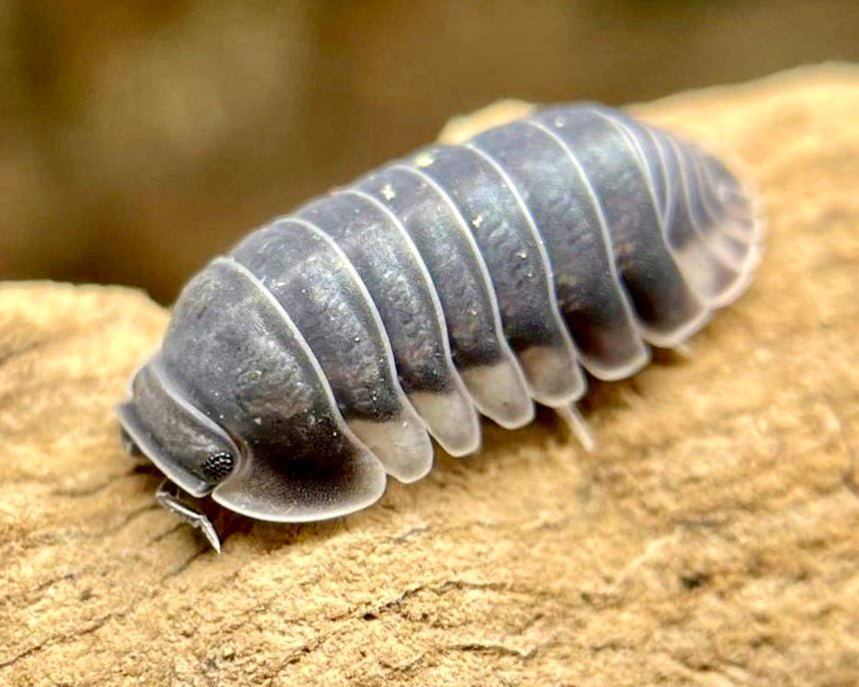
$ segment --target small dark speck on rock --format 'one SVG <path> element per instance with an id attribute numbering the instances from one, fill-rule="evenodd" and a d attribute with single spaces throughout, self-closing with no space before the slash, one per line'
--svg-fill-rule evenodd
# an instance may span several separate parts
<path id="1" fill-rule="evenodd" d="M 710 576 L 705 573 L 691 573 L 682 575 L 679 578 L 682 585 L 685 590 L 690 591 L 706 585 L 710 580 Z"/>

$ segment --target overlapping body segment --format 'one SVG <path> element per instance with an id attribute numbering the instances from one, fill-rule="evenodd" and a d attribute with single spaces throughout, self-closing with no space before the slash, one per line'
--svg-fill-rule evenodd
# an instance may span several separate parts
<path id="1" fill-rule="evenodd" d="M 585 393 L 585 371 L 606 381 L 630 376 L 649 361 L 649 346 L 679 346 L 746 287 L 761 253 L 762 229 L 753 197 L 720 161 L 694 145 L 603 106 L 587 104 L 541 110 L 524 119 L 483 132 L 461 145 L 435 145 L 384 166 L 248 235 L 227 257 L 214 260 L 182 292 L 161 351 L 135 377 L 131 400 L 120 407 L 120 420 L 130 439 L 182 490 L 199 497 L 209 493 L 226 507 L 264 520 L 297 521 L 337 516 L 364 507 L 382 495 L 386 473 L 406 482 L 418 479 L 432 467 L 432 437 L 452 455 L 465 455 L 479 448 L 478 412 L 506 427 L 519 427 L 534 418 L 534 402 L 553 407 L 578 430 L 574 402 Z"/>
<path id="2" fill-rule="evenodd" d="M 397 218 L 416 246 L 431 278 L 443 312 L 451 348 L 451 355 L 477 410 L 507 428 L 519 427 L 533 420 L 534 408 L 522 372 L 504 335 L 496 297 L 485 261 L 466 222 L 445 190 L 417 167 L 393 164 L 358 181 L 355 186 L 386 205 Z"/>
<path id="3" fill-rule="evenodd" d="M 259 277 L 261 285 L 270 291 L 291 318 L 319 363 L 345 420 L 356 434 L 382 462 L 388 473 L 404 481 L 412 481 L 425 475 L 432 465 L 432 446 L 423 423 L 409 403 L 400 387 L 392 353 L 382 322 L 361 279 L 337 244 L 315 226 L 294 218 L 277 222 L 251 235 L 232 251 L 232 256 Z"/>
<path id="4" fill-rule="evenodd" d="M 520 192 L 544 243 L 552 272 L 557 304 L 576 343 L 582 363 L 591 374 L 603 379 L 627 376 L 645 364 L 648 356 L 633 318 L 633 313 L 618 276 L 604 212 L 587 174 L 571 148 L 557 135 L 535 118 L 488 131 L 476 137 L 472 144 L 493 157 L 505 168 Z"/>
<path id="5" fill-rule="evenodd" d="M 269 290 L 246 268 L 231 258 L 218 258 L 192 280 L 182 292 L 155 364 L 166 371 L 183 397 L 232 439 L 240 454 L 230 474 L 213 488 L 213 498 L 233 510 L 260 519 L 296 521 L 315 520 L 333 511 L 348 512 L 377 499 L 384 487 L 384 470 L 376 457 L 354 436 L 339 413 L 330 386 L 316 358 L 292 320 Z M 188 463 L 184 468 L 192 474 L 197 466 Z"/>

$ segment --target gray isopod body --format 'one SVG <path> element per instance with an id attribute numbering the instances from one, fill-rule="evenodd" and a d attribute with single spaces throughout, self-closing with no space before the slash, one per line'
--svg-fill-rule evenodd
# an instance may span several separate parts
<path id="1" fill-rule="evenodd" d="M 480 413 L 509 429 L 532 421 L 535 402 L 554 408 L 588 441 L 574 408 L 586 389 L 584 370 L 603 381 L 628 377 L 648 363 L 650 347 L 678 347 L 704 325 L 713 311 L 742 294 L 760 257 L 764 231 L 752 195 L 717 159 L 691 144 L 604 106 L 586 104 L 540 110 L 521 120 L 485 131 L 462 145 L 434 145 L 385 166 L 249 234 L 226 256 L 216 258 L 184 287 L 161 348 L 132 378 L 131 399 L 117 408 L 128 447 L 143 454 L 167 476 L 158 501 L 202 529 L 217 549 L 219 540 L 208 520 L 171 491 L 177 489 L 253 518 L 285 522 L 312 521 L 344 515 L 372 504 L 383 494 L 387 474 L 407 483 L 422 478 L 434 460 L 431 437 L 451 455 L 462 456 L 480 449 Z"/>

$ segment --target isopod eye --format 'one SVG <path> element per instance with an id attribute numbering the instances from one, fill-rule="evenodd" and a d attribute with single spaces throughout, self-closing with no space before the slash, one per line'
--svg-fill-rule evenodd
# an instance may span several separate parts
<path id="1" fill-rule="evenodd" d="M 229 475 L 233 468 L 234 464 L 234 459 L 231 454 L 224 452 L 220 452 L 211 455 L 203 462 L 200 469 L 208 481 L 212 483 L 219 483 Z"/>

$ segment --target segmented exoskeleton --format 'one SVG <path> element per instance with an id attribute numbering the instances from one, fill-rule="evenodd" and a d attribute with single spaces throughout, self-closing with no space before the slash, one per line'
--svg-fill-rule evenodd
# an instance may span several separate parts
<path id="1" fill-rule="evenodd" d="M 524 119 L 485 131 L 462 145 L 435 145 L 387 165 L 251 233 L 226 256 L 215 259 L 189 282 L 179 297 L 161 349 L 132 379 L 132 399 L 118 407 L 124 435 L 180 489 L 254 518 L 292 523 L 339 516 L 370 505 L 382 495 L 387 474 L 408 483 L 428 473 L 434 456 L 431 437 L 454 457 L 474 452 L 480 445 L 479 413 L 510 429 L 522 426 L 534 418 L 534 402 L 555 408 L 580 432 L 574 405 L 586 390 L 584 370 L 601 380 L 629 377 L 648 363 L 650 346 L 677 347 L 703 326 L 713 312 L 742 293 L 760 256 L 762 229 L 750 195 L 720 161 L 689 143 L 600 105 L 543 109 Z M 217 538 L 206 518 L 163 489 L 158 500 L 203 529 L 217 548 Z"/>

